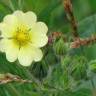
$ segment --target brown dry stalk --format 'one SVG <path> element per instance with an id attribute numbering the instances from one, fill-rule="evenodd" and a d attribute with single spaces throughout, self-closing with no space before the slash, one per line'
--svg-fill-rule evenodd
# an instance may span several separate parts
<path id="1" fill-rule="evenodd" d="M 8 73 L 4 74 L 0 74 L 0 84 L 6 84 L 12 82 L 27 83 L 32 83 L 32 81 L 30 80 L 25 80 L 20 77 L 19 76 Z"/>
<path id="2" fill-rule="evenodd" d="M 62 33 L 60 32 L 51 32 L 53 33 L 49 35 L 48 38 L 48 44 L 52 44 L 54 40 L 55 39 L 62 36 Z"/>
<path id="3" fill-rule="evenodd" d="M 23 83 L 34 83 L 30 80 L 25 80 L 20 77 L 21 76 L 10 74 L 11 73 L 7 73 L 3 74 L 0 74 L 0 85 L 14 82 Z M 59 90 L 64 91 L 62 88 L 58 88 L 50 85 L 44 84 L 43 85 L 55 90 Z M 43 90 L 42 87 L 41 90 Z"/>
<path id="4" fill-rule="evenodd" d="M 75 41 L 71 42 L 70 47 L 71 48 L 79 48 L 80 46 L 84 46 L 89 45 L 93 43 L 96 43 L 96 36 L 92 35 L 91 37 L 85 38 L 84 39 L 79 37 L 73 40 Z M 68 41 L 65 35 L 60 32 L 53 32 L 50 36 L 49 34 L 49 38 L 47 39 L 49 39 L 49 43 L 47 44 L 52 44 L 54 40 L 54 39 L 58 38 L 63 37 L 64 42 L 68 42 Z"/>
<path id="5" fill-rule="evenodd" d="M 64 0 L 64 8 L 68 19 L 71 24 L 71 25 L 73 32 L 72 33 L 75 38 L 79 37 L 77 30 L 77 25 L 73 12 L 72 7 L 71 0 Z"/>
<path id="6" fill-rule="evenodd" d="M 62 37 L 64 41 L 67 41 L 66 36 L 61 32 L 52 32 L 48 37 L 48 44 L 52 44 L 54 40 L 58 39 L 56 38 L 61 38 Z"/>
<path id="7" fill-rule="evenodd" d="M 91 44 L 96 42 L 96 36 L 91 36 L 91 37 L 83 39 L 79 38 L 73 42 L 72 42 L 70 47 L 73 48 L 80 48 L 78 47 L 83 46 Z"/>

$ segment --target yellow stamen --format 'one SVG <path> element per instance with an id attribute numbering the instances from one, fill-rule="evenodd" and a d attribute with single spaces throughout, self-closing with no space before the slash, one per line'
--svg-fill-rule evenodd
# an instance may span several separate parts
<path id="1" fill-rule="evenodd" d="M 14 42 L 20 46 L 25 46 L 30 43 L 31 39 L 30 34 L 29 30 L 30 31 L 29 29 L 22 27 L 18 27 L 15 32 L 15 35 L 13 36 Z"/>

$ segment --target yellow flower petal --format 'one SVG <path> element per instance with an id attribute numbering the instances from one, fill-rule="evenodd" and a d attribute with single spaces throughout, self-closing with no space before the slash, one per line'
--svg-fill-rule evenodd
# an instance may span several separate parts
<path id="1" fill-rule="evenodd" d="M 41 22 L 37 22 L 33 28 L 32 29 L 32 41 L 33 45 L 37 46 L 38 47 L 42 47 L 46 45 L 48 41 L 48 38 L 46 34 L 47 34 L 48 29 L 45 23 Z"/>
<path id="2" fill-rule="evenodd" d="M 5 16 L 3 21 L 8 27 L 12 29 L 13 27 L 14 29 L 14 25 L 15 27 L 18 23 L 18 20 L 16 16 L 12 15 L 8 15 L 6 16 Z"/>
<path id="3" fill-rule="evenodd" d="M 32 50 L 30 46 L 26 47 L 22 47 L 19 52 L 18 59 L 21 65 L 26 66 L 32 65 L 31 64 L 33 60 Z"/>
<path id="4" fill-rule="evenodd" d="M 3 38 L 8 37 L 10 36 L 8 35 L 12 35 L 8 33 L 10 33 L 9 27 L 5 24 L 4 23 L 0 23 L 0 31 L 1 37 L 5 37 Z M 3 33 L 2 34 L 2 32 L 3 32 Z"/>
<path id="5" fill-rule="evenodd" d="M 30 49 L 32 50 L 32 54 L 34 59 L 35 62 L 36 60 L 36 62 L 41 60 L 43 56 L 43 54 L 41 50 L 41 49 L 33 47 Z"/>
<path id="6" fill-rule="evenodd" d="M 14 31 L 16 26 L 18 25 L 18 21 L 16 17 L 17 16 L 10 15 L 8 15 L 4 18 L 3 23 L 0 23 L 0 29 L 2 33 L 2 36 L 5 37 L 12 37 Z"/>
<path id="7" fill-rule="evenodd" d="M 18 57 L 18 59 L 21 65 L 26 66 L 32 65 L 31 64 L 33 60 L 36 61 L 40 61 L 42 59 L 43 55 L 41 50 L 33 47 L 31 46 L 25 46 L 27 47 L 22 47 L 20 50 Z"/>
<path id="8" fill-rule="evenodd" d="M 37 22 L 32 28 L 33 31 L 38 34 L 39 33 L 43 34 L 47 34 L 48 30 L 48 28 L 46 24 L 42 22 Z"/>
<path id="9" fill-rule="evenodd" d="M 20 21 L 24 24 L 31 26 L 35 23 L 36 23 L 37 19 L 37 17 L 34 12 L 29 11 L 25 13 L 22 13 L 24 12 L 17 10 L 19 11 L 16 11 L 12 14 L 15 15 L 19 20 Z"/>
<path id="10" fill-rule="evenodd" d="M 17 57 L 18 57 L 19 47 L 20 46 L 16 46 L 13 42 L 12 40 L 5 40 L 3 41 L 2 39 L 2 41 L 4 45 L 3 44 L 4 48 L 3 48 L 6 53 L 6 57 L 8 61 L 12 62 L 16 61 Z"/>

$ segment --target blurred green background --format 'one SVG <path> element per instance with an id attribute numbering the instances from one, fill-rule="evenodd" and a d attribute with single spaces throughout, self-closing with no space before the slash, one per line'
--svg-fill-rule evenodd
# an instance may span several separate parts
<path id="1" fill-rule="evenodd" d="M 19 65 L 17 61 L 14 63 L 10 63 L 6 60 L 5 55 L 6 54 L 0 53 L 0 73 L 10 73 L 21 76 L 24 79 L 32 79 L 34 82 L 31 84 L 26 84 L 28 83 L 23 84 L 19 83 L 15 83 L 15 82 L 3 85 L 0 85 L 0 96 L 93 96 L 92 94 L 94 90 L 90 81 L 82 80 L 79 82 L 78 86 L 75 86 L 75 84 L 77 84 L 79 80 L 75 81 L 75 83 L 73 79 L 71 79 L 71 84 L 73 84 L 73 91 L 69 90 L 69 87 L 66 85 L 69 84 L 69 83 L 67 75 L 63 72 L 64 70 L 61 71 L 62 67 L 58 62 L 57 55 L 54 53 L 53 46 L 48 46 L 43 50 L 45 51 L 45 55 L 44 59 L 40 62 L 36 63 L 33 63 L 31 67 L 25 68 Z M 14 12 L 16 10 L 21 10 L 25 12 L 28 11 L 33 11 L 37 14 L 38 20 L 39 21 L 43 21 L 48 25 L 49 29 L 48 35 L 49 34 L 51 34 L 53 32 L 61 32 L 64 34 L 66 34 L 68 39 L 72 37 L 70 25 L 68 20 L 67 19 L 66 14 L 64 10 L 63 0 L 0 0 L 0 19 L 1 23 L 3 19 L 7 14 L 10 14 Z M 78 32 L 81 38 L 89 37 L 93 34 L 94 36 L 96 33 L 96 0 L 71 0 L 73 5 L 73 9 L 74 15 L 78 24 Z M 79 48 L 75 50 L 73 50 L 71 51 L 79 56 L 82 54 L 88 59 L 88 63 L 89 62 L 92 60 L 96 59 L 96 44 L 93 44 L 95 45 Z M 53 89 L 51 85 L 56 86 Z M 86 77 L 84 73 L 84 77 L 84 79 Z M 96 82 L 96 79 L 94 79 L 94 82 Z M 63 90 L 59 89 L 61 88 L 65 90 Z M 77 75 L 75 74 L 77 76 L 78 76 L 79 72 Z M 80 76 L 80 79 L 82 79 L 83 77 L 81 78 Z M 84 83 L 79 83 L 82 82 Z M 95 96 L 96 96 L 96 94 L 94 95 Z"/>

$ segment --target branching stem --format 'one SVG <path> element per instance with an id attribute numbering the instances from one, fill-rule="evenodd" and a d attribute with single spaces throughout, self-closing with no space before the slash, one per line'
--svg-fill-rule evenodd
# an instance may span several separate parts
<path id="1" fill-rule="evenodd" d="M 75 38 L 79 37 L 77 29 L 77 25 L 73 12 L 71 0 L 64 0 L 64 8 L 68 19 L 71 24 L 71 25 L 73 32 L 72 33 L 74 37 Z"/>

